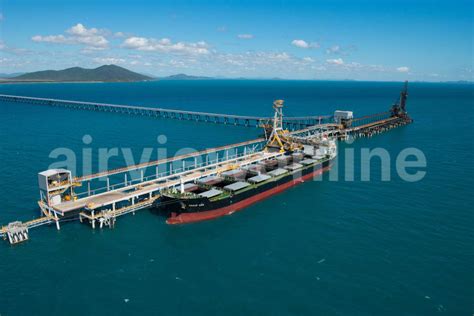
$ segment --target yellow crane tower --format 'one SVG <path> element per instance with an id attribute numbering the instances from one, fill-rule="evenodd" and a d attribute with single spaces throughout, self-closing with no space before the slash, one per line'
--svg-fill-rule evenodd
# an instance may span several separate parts
<path id="1" fill-rule="evenodd" d="M 272 125 L 268 124 L 264 125 L 266 136 L 270 134 L 267 138 L 266 150 L 277 149 L 281 152 L 290 151 L 294 151 L 294 150 L 302 147 L 302 145 L 292 141 L 288 130 L 283 129 L 283 108 L 284 100 L 274 100 L 273 107 L 275 111 Z"/>

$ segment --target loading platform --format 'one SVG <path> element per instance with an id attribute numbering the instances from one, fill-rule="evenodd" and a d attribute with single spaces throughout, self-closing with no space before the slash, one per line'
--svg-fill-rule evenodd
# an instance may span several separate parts
<path id="1" fill-rule="evenodd" d="M 177 156 L 111 170 L 104 171 L 89 175 L 73 176 L 69 170 L 61 169 L 53 169 L 39 173 L 38 178 L 41 199 L 38 203 L 42 213 L 41 217 L 25 222 L 16 221 L 0 228 L 0 235 L 13 244 L 20 243 L 29 239 L 29 229 L 53 223 L 59 231 L 63 220 L 77 219 L 81 222 L 87 222 L 94 228 L 113 227 L 118 217 L 155 206 L 160 200 L 163 190 L 183 188 L 185 184 L 193 183 L 201 179 L 238 169 L 282 156 L 286 152 L 265 150 L 272 135 L 266 137 L 203 150 Z M 285 134 L 291 141 L 303 144 L 312 144 L 323 138 L 331 137 L 342 139 L 349 137 L 366 137 L 413 122 L 404 109 L 407 92 L 406 85 L 398 103 L 394 104 L 390 111 L 357 118 L 349 111 L 336 111 L 331 122 L 325 122 L 319 117 L 304 117 L 299 129 L 290 131 Z M 0 101 L 28 102 L 52 105 L 69 106 L 71 101 L 0 95 Z M 78 102 L 77 106 L 85 106 L 89 109 L 102 107 L 129 111 L 128 107 L 82 102 Z M 252 120 L 256 125 L 261 124 L 264 120 L 276 122 L 277 116 L 272 119 L 251 117 L 230 116 L 239 121 Z M 153 113 L 163 112 L 163 109 L 142 108 Z M 279 124 L 283 126 L 283 117 L 280 111 Z M 229 116 L 213 114 L 217 119 Z M 198 113 L 205 116 L 212 113 Z M 188 112 L 195 116 L 197 112 Z"/>

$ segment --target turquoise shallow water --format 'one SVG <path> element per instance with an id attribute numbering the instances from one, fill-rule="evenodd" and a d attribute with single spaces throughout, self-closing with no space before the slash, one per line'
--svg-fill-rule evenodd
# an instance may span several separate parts
<path id="1" fill-rule="evenodd" d="M 322 181 L 308 182 L 228 217 L 208 222 L 177 227 L 167 226 L 162 218 L 145 211 L 118 219 L 115 229 L 95 230 L 78 223 L 65 223 L 60 232 L 49 226 L 33 230 L 27 243 L 15 247 L 0 243 L 0 315 L 127 314 L 150 313 L 166 315 L 211 314 L 292 315 L 468 315 L 473 313 L 474 282 L 473 186 L 473 85 L 412 83 L 407 107 L 415 120 L 414 124 L 368 139 L 340 145 L 339 172 L 344 172 L 345 148 L 355 149 L 355 181 L 330 181 L 327 176 Z M 68 147 L 81 156 L 83 134 L 91 135 L 94 155 L 102 147 L 130 147 L 138 160 L 143 147 L 158 147 L 157 136 L 163 134 L 169 138 L 166 147 L 171 155 L 183 146 L 200 149 L 254 138 L 261 132 L 255 129 L 66 110 L 22 104 L 0 103 L 0 190 L 0 223 L 17 219 L 26 220 L 38 214 L 35 202 L 38 197 L 36 174 L 56 160 L 47 157 L 54 148 Z M 287 115 L 328 114 L 337 109 L 352 109 L 358 116 L 387 109 L 399 94 L 401 83 L 281 81 L 165 81 L 144 83 L 1 85 L 0 93 L 62 98 L 240 114 L 270 115 L 272 99 L 285 98 Z M 380 162 L 373 160 L 371 182 L 360 181 L 360 154 L 361 148 L 386 148 L 394 161 L 401 149 L 412 147 L 422 150 L 427 159 L 426 176 L 421 182 L 408 183 L 398 177 L 392 162 L 392 181 L 380 181 Z M 123 159 L 117 158 L 111 161 L 113 167 L 125 165 Z"/>

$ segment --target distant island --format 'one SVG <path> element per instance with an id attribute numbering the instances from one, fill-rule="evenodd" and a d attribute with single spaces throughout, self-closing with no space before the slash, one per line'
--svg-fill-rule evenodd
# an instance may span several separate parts
<path id="1" fill-rule="evenodd" d="M 181 74 L 172 75 L 165 77 L 158 78 L 161 80 L 196 80 L 215 79 L 215 78 L 203 76 L 197 76 L 189 75 L 181 73 Z"/>
<path id="2" fill-rule="evenodd" d="M 27 73 L 7 78 L 4 82 L 16 83 L 19 82 L 131 82 L 152 80 L 154 78 L 144 75 L 143 75 L 115 65 L 104 65 L 94 69 L 88 69 L 79 67 L 75 67 L 62 70 L 49 70 Z"/>

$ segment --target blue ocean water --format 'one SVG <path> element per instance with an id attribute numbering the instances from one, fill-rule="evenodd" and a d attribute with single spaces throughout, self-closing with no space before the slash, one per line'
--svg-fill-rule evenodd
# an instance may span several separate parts
<path id="1" fill-rule="evenodd" d="M 426 83 L 410 83 L 408 109 L 414 120 L 413 124 L 370 138 L 359 139 L 351 144 L 340 143 L 337 182 L 326 176 L 320 181 L 310 181 L 225 218 L 184 226 L 167 226 L 162 218 L 146 210 L 118 219 L 115 229 L 94 230 L 78 222 L 63 224 L 61 231 L 47 226 L 31 231 L 31 240 L 21 245 L 0 244 L 0 315 L 158 314 L 162 315 L 217 314 L 242 315 L 468 315 L 474 311 L 474 287 L 473 176 L 473 85 Z M 158 148 L 157 135 L 167 135 L 166 147 L 171 155 L 183 147 L 201 149 L 255 138 L 261 132 L 257 129 L 62 109 L 0 102 L 0 223 L 29 219 L 39 214 L 36 205 L 38 194 L 36 174 L 58 160 L 48 157 L 53 149 L 61 147 L 71 148 L 81 160 L 84 134 L 92 136 L 93 157 L 100 148 L 130 147 L 138 160 L 144 147 Z M 0 85 L 0 93 L 229 113 L 269 116 L 273 99 L 284 98 L 286 115 L 330 114 L 337 109 L 353 110 L 356 116 L 387 110 L 397 97 L 402 83 L 358 82 L 204 80 L 200 81 L 166 81 L 135 83 Z M 419 182 L 406 182 L 397 175 L 394 161 L 402 150 L 411 147 L 419 148 L 427 158 L 426 176 Z M 360 151 L 364 148 L 385 148 L 391 155 L 391 181 L 381 181 L 379 160 L 372 160 L 370 181 L 361 181 Z M 343 181 L 346 149 L 353 149 L 355 154 L 354 181 Z M 125 162 L 119 156 L 111 161 L 111 167 L 123 166 Z"/>

